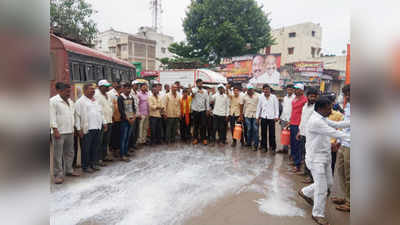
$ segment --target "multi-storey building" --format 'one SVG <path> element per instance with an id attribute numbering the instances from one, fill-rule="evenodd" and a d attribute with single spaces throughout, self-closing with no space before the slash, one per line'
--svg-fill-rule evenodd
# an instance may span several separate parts
<path id="1" fill-rule="evenodd" d="M 139 37 L 139 36 L 123 32 L 117 31 L 111 29 L 106 31 L 99 34 L 95 42 L 95 48 L 105 53 L 110 56 L 118 58 L 132 63 L 135 62 L 141 62 L 143 70 L 156 70 L 156 41 Z"/>
<path id="2" fill-rule="evenodd" d="M 290 63 L 300 61 L 311 58 L 319 57 L 321 52 L 321 47 L 322 29 L 320 25 L 314 23 L 308 22 L 306 23 L 298 24 L 290 26 L 280 28 L 272 30 L 272 35 L 275 39 L 275 45 L 270 46 L 270 53 L 274 54 L 281 53 L 281 65 L 285 65 L 286 63 Z"/>

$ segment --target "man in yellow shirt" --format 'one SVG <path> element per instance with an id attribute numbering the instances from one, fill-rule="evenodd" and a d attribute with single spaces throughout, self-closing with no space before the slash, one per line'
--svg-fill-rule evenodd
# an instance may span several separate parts
<path id="1" fill-rule="evenodd" d="M 166 118 L 166 141 L 169 145 L 169 143 L 174 143 L 176 139 L 177 132 L 179 121 L 181 114 L 180 100 L 179 96 L 177 92 L 177 88 L 176 84 L 171 86 L 171 91 L 164 96 L 163 98 L 163 102 L 165 110 L 164 118 L 165 116 Z"/>
<path id="2" fill-rule="evenodd" d="M 149 118 L 151 138 L 151 144 L 161 144 L 161 136 L 162 122 L 162 118 L 161 116 L 164 112 L 164 107 L 160 96 L 158 95 L 159 91 L 157 87 L 153 87 L 152 92 L 152 96 L 149 97 Z"/>

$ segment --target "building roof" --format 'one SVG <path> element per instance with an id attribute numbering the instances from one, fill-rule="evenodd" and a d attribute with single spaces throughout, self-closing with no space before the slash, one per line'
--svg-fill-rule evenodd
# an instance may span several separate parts
<path id="1" fill-rule="evenodd" d="M 60 41 L 62 44 L 65 50 L 68 51 L 88 56 L 99 58 L 104 60 L 111 61 L 115 63 L 123 65 L 128 67 L 135 68 L 133 65 L 125 61 L 112 57 L 105 55 L 105 54 L 98 51 L 82 45 L 76 43 L 57 36 L 53 34 L 51 34 L 52 37 Z"/>

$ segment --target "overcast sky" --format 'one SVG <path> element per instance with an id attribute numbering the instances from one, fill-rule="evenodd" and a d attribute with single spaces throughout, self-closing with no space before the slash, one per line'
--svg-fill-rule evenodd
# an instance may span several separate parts
<path id="1" fill-rule="evenodd" d="M 346 45 L 350 40 L 350 7 L 347 0 L 324 1 L 318 0 L 257 0 L 258 3 L 264 5 L 264 11 L 270 13 L 271 25 L 273 29 L 305 22 L 310 22 L 319 23 L 322 27 L 322 49 L 323 53 L 328 53 L 341 54 L 342 50 L 346 50 Z M 150 5 L 150 0 L 88 0 L 98 12 L 93 18 L 98 24 L 98 28 L 101 32 L 111 27 L 117 30 L 132 33 L 136 33 L 140 26 L 151 26 L 152 23 Z M 162 32 L 174 37 L 177 42 L 185 39 L 185 35 L 182 27 L 182 21 L 185 16 L 185 12 L 191 0 L 162 0 L 162 6 L 163 10 L 162 19 Z"/>

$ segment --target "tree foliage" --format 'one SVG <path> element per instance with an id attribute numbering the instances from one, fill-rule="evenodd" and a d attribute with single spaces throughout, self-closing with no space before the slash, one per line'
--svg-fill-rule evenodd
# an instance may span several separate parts
<path id="1" fill-rule="evenodd" d="M 273 39 L 271 35 L 270 21 L 267 14 L 263 12 L 262 6 L 258 6 L 255 0 L 192 0 L 183 22 L 184 31 L 186 35 L 187 43 L 186 47 L 177 53 L 185 53 L 191 47 L 191 52 L 188 56 L 194 55 L 198 57 L 206 59 L 210 62 L 218 64 L 221 58 L 249 54 L 255 54 L 261 49 L 273 44 Z M 179 48 L 185 46 L 178 44 Z"/>
<path id="2" fill-rule="evenodd" d="M 92 8 L 91 4 L 88 3 L 84 0 L 50 0 L 50 26 L 54 33 L 67 39 L 69 39 L 85 45 L 92 46 L 97 32 L 97 26 L 95 22 L 90 18 L 95 12 Z"/>

